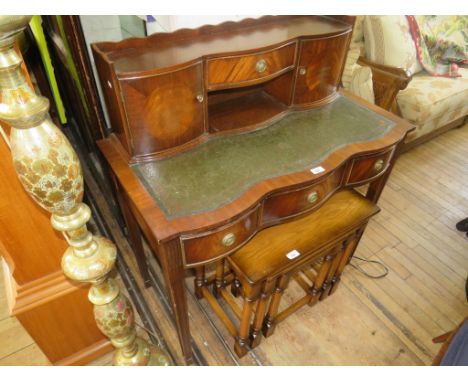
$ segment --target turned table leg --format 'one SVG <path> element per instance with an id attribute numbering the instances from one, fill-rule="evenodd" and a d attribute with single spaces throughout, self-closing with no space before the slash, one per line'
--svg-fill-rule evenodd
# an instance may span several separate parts
<path id="1" fill-rule="evenodd" d="M 231 293 L 234 297 L 238 297 L 240 296 L 240 292 L 241 284 L 239 280 L 235 275 L 232 283 L 231 284 Z"/>
<path id="2" fill-rule="evenodd" d="M 195 273 L 194 286 L 195 294 L 198 299 L 202 299 L 203 295 L 202 288 L 206 285 L 205 266 L 199 266 L 195 268 Z"/>
<path id="3" fill-rule="evenodd" d="M 265 337 L 267 337 L 273 334 L 276 324 L 275 319 L 278 313 L 280 301 L 283 294 L 288 284 L 289 280 L 289 275 L 282 275 L 278 280 L 276 288 L 273 294 L 271 299 L 270 304 L 267 315 L 266 315 L 263 327 L 263 333 Z"/>
<path id="4" fill-rule="evenodd" d="M 262 327 L 265 317 L 266 310 L 269 296 L 270 296 L 275 285 L 274 280 L 270 280 L 265 283 L 262 290 L 257 306 L 255 313 L 251 332 L 250 337 L 250 347 L 253 348 L 259 345 L 261 341 L 261 333 Z"/>
<path id="5" fill-rule="evenodd" d="M 340 262 L 341 256 L 344 249 L 342 245 L 340 245 L 335 248 L 332 261 L 328 271 L 328 275 L 326 277 L 325 281 L 322 286 L 322 290 L 320 294 L 319 299 L 321 301 L 328 296 L 331 288 L 333 284 L 333 279 L 335 275 Z"/>
<path id="6" fill-rule="evenodd" d="M 343 252 L 340 258 L 340 261 L 333 280 L 330 292 L 328 293 L 330 294 L 334 293 L 341 279 L 341 275 L 345 267 L 349 262 L 356 248 L 360 238 L 364 230 L 359 230 L 354 237 L 351 238 L 346 244 Z"/>
<path id="7" fill-rule="evenodd" d="M 219 295 L 218 291 L 225 286 L 224 274 L 225 264 L 225 259 L 220 259 L 216 264 L 215 278 L 215 282 L 213 285 L 213 295 L 218 299 Z"/>
<path id="8" fill-rule="evenodd" d="M 329 270 L 331 266 L 331 262 L 333 258 L 333 254 L 330 253 L 324 256 L 323 261 L 319 269 L 317 276 L 312 285 L 309 292 L 310 296 L 310 299 L 308 303 L 309 306 L 313 306 L 318 300 L 321 294 L 322 288 L 328 274 Z"/>
<path id="9" fill-rule="evenodd" d="M 249 297 L 244 297 L 244 304 L 241 318 L 240 322 L 239 331 L 238 335 L 235 341 L 234 349 L 237 355 L 240 357 L 244 356 L 248 351 L 249 340 L 250 322 L 251 317 L 254 303 Z"/>

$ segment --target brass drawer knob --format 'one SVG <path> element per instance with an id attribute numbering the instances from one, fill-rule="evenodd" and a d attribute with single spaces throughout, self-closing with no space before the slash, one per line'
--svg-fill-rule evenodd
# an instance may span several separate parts
<path id="1" fill-rule="evenodd" d="M 303 67 L 302 66 L 299 70 L 299 75 L 303 76 L 304 75 L 306 74 L 306 69 Z"/>
<path id="2" fill-rule="evenodd" d="M 229 233 L 225 235 L 222 240 L 222 244 L 227 247 L 233 245 L 236 239 L 236 237 L 234 233 Z"/>
<path id="3" fill-rule="evenodd" d="M 380 159 L 376 161 L 374 165 L 374 169 L 376 172 L 380 172 L 384 167 L 384 160 L 382 159 Z"/>
<path id="4" fill-rule="evenodd" d="M 196 97 L 196 98 L 199 103 L 202 103 L 204 100 L 204 96 L 202 94 L 198 94 Z"/>
<path id="5" fill-rule="evenodd" d="M 260 59 L 262 60 L 257 61 L 256 66 L 255 68 L 258 73 L 261 73 L 265 71 L 267 67 L 267 64 L 265 60 L 264 59 Z"/>
<path id="6" fill-rule="evenodd" d="M 315 203 L 318 199 L 318 192 L 316 191 L 312 191 L 314 192 L 309 193 L 307 197 L 307 201 L 310 203 Z"/>

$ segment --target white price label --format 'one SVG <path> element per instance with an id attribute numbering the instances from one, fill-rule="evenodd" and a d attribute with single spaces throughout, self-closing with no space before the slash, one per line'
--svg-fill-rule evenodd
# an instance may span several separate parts
<path id="1" fill-rule="evenodd" d="M 323 172 L 326 170 L 323 167 L 319 166 L 318 167 L 312 168 L 310 171 L 314 174 L 318 174 Z"/>
<path id="2" fill-rule="evenodd" d="M 300 252 L 296 250 L 294 250 L 290 251 L 290 252 L 286 254 L 286 257 L 291 260 L 299 256 L 300 256 Z"/>

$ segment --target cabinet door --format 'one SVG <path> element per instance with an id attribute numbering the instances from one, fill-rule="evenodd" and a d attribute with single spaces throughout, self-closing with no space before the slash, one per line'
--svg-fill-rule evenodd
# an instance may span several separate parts
<path id="1" fill-rule="evenodd" d="M 204 133 L 204 100 L 202 62 L 188 67 L 168 73 L 144 77 L 128 78 L 120 80 L 131 145 L 131 157 L 136 158 L 156 153 L 189 142 Z"/>
<path id="2" fill-rule="evenodd" d="M 318 102 L 334 94 L 339 83 L 344 62 L 349 34 L 345 34 L 328 38 L 306 40 L 302 41 L 298 68 L 296 73 L 297 77 L 294 100 L 294 104 L 305 104 Z"/>

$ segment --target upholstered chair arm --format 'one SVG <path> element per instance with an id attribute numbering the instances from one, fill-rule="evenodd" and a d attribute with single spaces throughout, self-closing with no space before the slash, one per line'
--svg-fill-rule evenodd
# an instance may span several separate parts
<path id="1" fill-rule="evenodd" d="M 367 66 L 371 68 L 372 72 L 374 93 L 375 95 L 375 104 L 387 110 L 398 114 L 396 102 L 396 97 L 399 91 L 405 89 L 411 80 L 412 77 L 410 73 L 404 69 L 385 65 L 377 64 L 370 61 L 361 56 L 358 60 L 358 64 L 362 66 Z"/>

